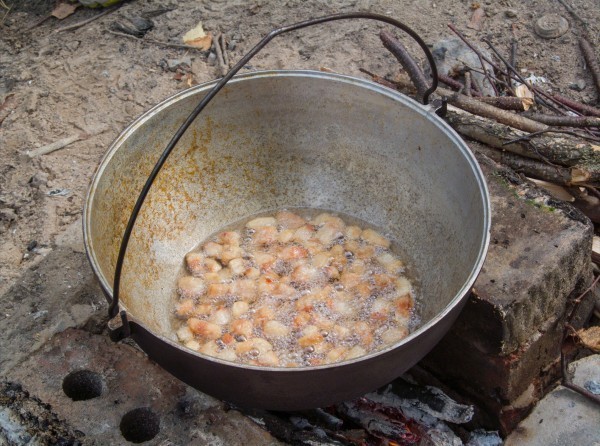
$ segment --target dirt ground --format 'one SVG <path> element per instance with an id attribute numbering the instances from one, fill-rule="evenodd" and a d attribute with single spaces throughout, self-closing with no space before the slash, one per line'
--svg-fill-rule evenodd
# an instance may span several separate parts
<path id="1" fill-rule="evenodd" d="M 52 0 L 3 0 L 8 9 L 0 8 L 0 296 L 27 269 L 51 252 L 55 238 L 71 223 L 80 217 L 89 183 L 96 167 L 112 141 L 135 117 L 177 91 L 219 77 L 219 69 L 208 52 L 171 48 L 108 33 L 113 22 L 155 11 L 154 26 L 144 38 L 163 42 L 182 43 L 182 36 L 199 22 L 213 35 L 221 32 L 227 34 L 229 61 L 235 62 L 272 28 L 331 13 L 368 10 L 397 18 L 415 29 L 429 45 L 452 35 L 446 24 L 453 23 L 471 40 L 479 43 L 486 36 L 507 56 L 513 37 L 518 41 L 517 67 L 523 74 L 543 77 L 548 81 L 541 86 L 549 91 L 558 91 L 583 102 L 598 104 L 592 78 L 586 68 L 576 41 L 582 29 L 558 0 L 510 0 L 474 2 L 470 0 L 336 0 L 327 2 L 298 0 L 278 1 L 256 0 L 133 0 L 101 18 L 75 30 L 60 33 L 59 29 L 99 14 L 100 10 L 80 8 L 71 16 L 62 20 L 52 17 L 39 24 L 40 20 L 49 15 L 56 3 Z M 342 73 L 360 76 L 359 67 L 382 75 L 393 75 L 398 70 L 394 60 L 382 47 L 377 36 L 382 26 L 361 19 L 317 26 L 275 39 L 246 69 L 251 70 L 293 68 L 319 69 L 323 67 Z M 533 25 L 538 16 L 554 12 L 561 13 L 572 27 L 561 37 L 547 41 L 535 35 Z M 600 9 L 596 0 L 568 0 L 573 9 L 589 26 L 589 35 L 596 49 L 600 39 Z M 80 140 L 52 153 L 31 158 L 28 151 L 68 137 L 88 133 Z M 481 31 L 467 28 L 476 2 L 486 13 Z M 191 75 L 183 76 L 174 71 L 173 65 L 189 57 Z M 404 39 L 420 60 L 424 59 L 413 44 Z"/>

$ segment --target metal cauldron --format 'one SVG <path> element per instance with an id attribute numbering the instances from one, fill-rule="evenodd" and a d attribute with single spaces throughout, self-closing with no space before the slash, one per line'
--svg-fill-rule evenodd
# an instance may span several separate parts
<path id="1" fill-rule="evenodd" d="M 131 336 L 154 361 L 183 381 L 211 395 L 244 406 L 284 410 L 314 408 L 361 395 L 396 378 L 422 358 L 445 334 L 459 313 L 483 263 L 489 241 L 490 205 L 485 181 L 475 159 L 461 138 L 430 109 L 392 90 L 362 79 L 328 73 L 307 71 L 268 71 L 251 73 L 232 78 L 181 138 L 157 175 L 139 211 L 123 259 L 118 307 L 122 315 L 114 331 L 121 336 Z M 396 240 L 417 273 L 420 284 L 419 312 L 422 324 L 406 338 L 385 350 L 332 365 L 300 368 L 273 368 L 241 365 L 202 355 L 179 344 L 170 323 L 176 278 L 185 254 L 210 234 L 251 214 L 288 207 L 311 207 L 346 213 L 376 225 Z M 111 298 L 123 235 L 138 196 L 168 141 L 216 82 L 211 82 L 176 94 L 142 115 L 113 142 L 93 178 L 84 212 L 85 242 L 90 262 L 106 294 Z"/>

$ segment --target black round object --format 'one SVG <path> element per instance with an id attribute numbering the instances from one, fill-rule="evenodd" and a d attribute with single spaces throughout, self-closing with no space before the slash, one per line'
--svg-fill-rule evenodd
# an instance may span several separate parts
<path id="1" fill-rule="evenodd" d="M 125 414 L 121 420 L 120 429 L 123 436 L 126 440 L 135 443 L 141 443 L 152 439 L 160 432 L 160 419 L 150 408 L 146 407 L 134 409 Z"/>
<path id="2" fill-rule="evenodd" d="M 95 372 L 88 370 L 79 370 L 68 374 L 64 379 L 62 384 L 62 388 L 65 394 L 73 400 L 75 401 L 92 399 L 101 395 L 103 388 L 103 383 L 101 375 Z"/>

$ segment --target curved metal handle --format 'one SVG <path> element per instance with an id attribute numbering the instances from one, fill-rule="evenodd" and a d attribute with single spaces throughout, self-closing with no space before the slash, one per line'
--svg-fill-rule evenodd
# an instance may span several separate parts
<path id="1" fill-rule="evenodd" d="M 128 244 L 135 222 L 148 193 L 156 177 L 177 143 L 195 119 L 208 104 L 233 76 L 257 54 L 265 45 L 278 35 L 321 23 L 347 19 L 370 19 L 390 24 L 402 30 L 412 37 L 424 51 L 431 67 L 432 79 L 432 86 L 423 93 L 423 101 L 426 106 L 430 96 L 438 87 L 437 69 L 432 55 L 425 43 L 418 34 L 406 25 L 392 18 L 378 14 L 357 12 L 355 13 L 342 13 L 304 21 L 272 30 L 233 67 L 203 98 L 174 135 L 161 155 L 149 176 L 135 204 L 124 232 L 115 268 L 115 273 L 113 285 L 113 298 L 109 307 L 109 317 L 114 318 L 118 312 L 120 282 L 124 259 Z M 123 324 L 127 320 L 122 314 Z"/>

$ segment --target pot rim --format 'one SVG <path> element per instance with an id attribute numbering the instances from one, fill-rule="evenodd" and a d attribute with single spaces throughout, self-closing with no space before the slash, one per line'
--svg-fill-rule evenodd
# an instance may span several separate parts
<path id="1" fill-rule="evenodd" d="M 306 367 L 270 367 L 241 364 L 223 360 L 188 349 L 162 334 L 156 332 L 130 313 L 127 314 L 129 321 L 142 327 L 154 336 L 176 348 L 204 359 L 230 366 L 260 371 L 270 371 L 290 373 L 311 370 L 335 368 L 377 357 L 411 342 L 435 325 L 466 299 L 483 265 L 489 247 L 491 222 L 491 205 L 488 187 L 480 167 L 473 154 L 464 141 L 445 121 L 435 114 L 435 108 L 430 105 L 424 105 L 397 91 L 365 79 L 342 74 L 300 69 L 301 70 L 275 70 L 255 71 L 234 76 L 227 85 L 269 77 L 299 77 L 323 79 L 358 86 L 388 97 L 422 115 L 433 125 L 437 126 L 460 150 L 471 168 L 482 195 L 483 203 L 483 235 L 477 258 L 466 281 L 444 308 L 432 318 L 400 341 L 390 345 L 383 349 L 352 359 L 330 364 Z M 170 96 L 139 116 L 120 133 L 111 144 L 97 167 L 90 183 L 83 209 L 83 238 L 87 257 L 97 278 L 106 296 L 113 299 L 112 286 L 103 274 L 93 248 L 90 225 L 92 204 L 98 184 L 107 165 L 120 147 L 131 135 L 149 119 L 182 99 L 211 90 L 219 79 L 200 84 Z M 127 311 L 127 307 L 120 301 L 119 309 Z"/>

